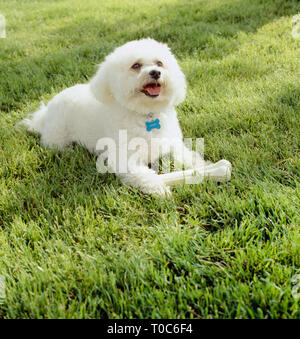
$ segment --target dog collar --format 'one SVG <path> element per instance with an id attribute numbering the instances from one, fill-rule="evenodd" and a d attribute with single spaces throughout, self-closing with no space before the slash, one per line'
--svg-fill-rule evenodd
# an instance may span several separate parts
<path id="1" fill-rule="evenodd" d="M 146 129 L 149 133 L 151 130 L 157 128 L 155 129 L 159 129 L 161 128 L 160 124 L 160 120 L 158 118 L 154 120 L 153 120 L 153 115 L 154 115 L 153 113 L 149 113 L 148 115 L 148 119 L 152 119 L 152 120 L 148 121 L 145 122 L 146 128 Z"/>

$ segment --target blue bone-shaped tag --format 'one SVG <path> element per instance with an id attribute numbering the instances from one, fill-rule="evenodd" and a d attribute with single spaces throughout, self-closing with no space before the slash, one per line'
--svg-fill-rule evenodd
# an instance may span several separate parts
<path id="1" fill-rule="evenodd" d="M 156 129 L 160 129 L 161 128 L 159 119 L 154 120 L 149 122 L 144 123 L 146 124 L 146 129 L 149 133 L 152 129 L 158 128 Z"/>

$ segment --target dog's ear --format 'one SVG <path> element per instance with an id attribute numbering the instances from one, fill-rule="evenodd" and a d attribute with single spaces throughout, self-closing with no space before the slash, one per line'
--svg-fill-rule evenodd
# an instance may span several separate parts
<path id="1" fill-rule="evenodd" d="M 109 86 L 108 64 L 105 60 L 100 66 L 96 74 L 91 80 L 89 85 L 92 93 L 98 101 L 103 102 L 101 103 L 107 104 L 112 101 L 113 97 L 112 93 Z"/>
<path id="2" fill-rule="evenodd" d="M 180 104 L 180 103 L 184 101 L 186 94 L 186 87 L 187 87 L 186 83 L 186 79 L 184 74 L 180 68 L 178 64 L 177 66 L 178 68 L 176 74 L 176 86 L 174 104 L 175 106 Z"/>

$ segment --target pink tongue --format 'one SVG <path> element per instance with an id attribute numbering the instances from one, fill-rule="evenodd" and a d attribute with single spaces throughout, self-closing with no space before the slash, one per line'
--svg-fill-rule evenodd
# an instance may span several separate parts
<path id="1" fill-rule="evenodd" d="M 161 87 L 159 86 L 154 85 L 156 86 L 146 86 L 145 89 L 148 93 L 148 94 L 153 95 L 159 95 L 161 90 Z"/>

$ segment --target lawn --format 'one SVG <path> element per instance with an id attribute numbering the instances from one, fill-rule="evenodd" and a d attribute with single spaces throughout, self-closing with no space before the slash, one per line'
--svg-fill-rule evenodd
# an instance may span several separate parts
<path id="1" fill-rule="evenodd" d="M 6 18 L 6 38 L 0 40 L 0 274 L 6 281 L 5 295 L 0 302 L 0 318 L 300 318 L 299 276 L 300 272 L 299 192 L 300 88 L 300 39 L 292 35 L 292 17 L 300 11 L 300 2 L 290 0 L 160 0 L 112 0 L 58 1 L 0 0 L 0 11 Z M 29 113 L 63 89 L 78 83 L 86 83 L 95 72 L 97 64 L 116 47 L 127 41 L 145 37 L 152 37 L 169 45 L 186 75 L 188 84 L 187 98 L 177 109 L 184 137 L 204 138 L 206 158 L 214 162 L 224 157 L 233 163 L 232 182 L 219 184 L 207 181 L 199 185 L 176 186 L 173 190 L 173 198 L 165 199 L 145 195 L 121 184 L 113 174 L 102 175 L 96 172 L 95 157 L 79 146 L 69 148 L 62 152 L 46 150 L 41 146 L 38 136 L 26 132 L 16 124 Z"/>

